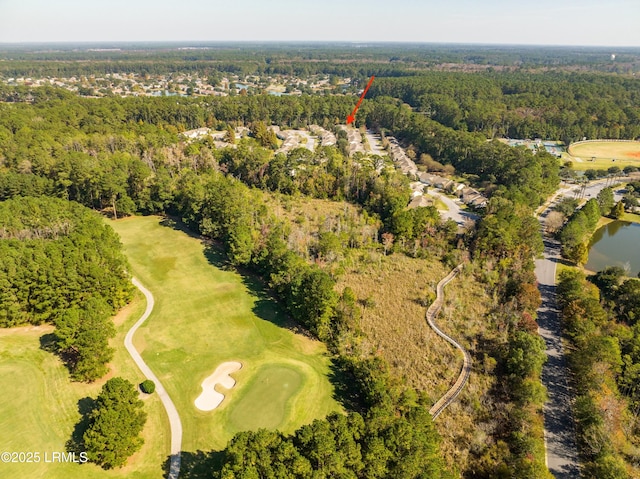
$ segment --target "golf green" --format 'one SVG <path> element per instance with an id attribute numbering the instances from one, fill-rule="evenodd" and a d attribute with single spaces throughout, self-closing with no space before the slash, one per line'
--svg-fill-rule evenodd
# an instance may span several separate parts
<path id="1" fill-rule="evenodd" d="M 283 365 L 265 365 L 258 370 L 252 380 L 247 386 L 248 391 L 241 399 L 230 405 L 229 421 L 232 428 L 239 431 L 252 429 L 257 427 L 271 429 L 276 428 L 282 424 L 290 407 L 290 401 L 298 391 L 303 381 L 303 374 L 296 369 Z"/>

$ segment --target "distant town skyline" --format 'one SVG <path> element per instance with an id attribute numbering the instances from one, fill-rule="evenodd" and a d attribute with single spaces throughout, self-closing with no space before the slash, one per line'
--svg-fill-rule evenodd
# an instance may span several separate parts
<path id="1" fill-rule="evenodd" d="M 0 42 L 78 42 L 193 41 L 313 41 L 410 42 L 507 44 L 539 45 L 640 46 L 640 0 L 540 0 L 533 2 L 498 0 L 450 0 L 446 2 L 430 0 L 354 0 L 347 2 L 332 0 L 317 2 L 306 0 L 246 0 L 238 3 L 216 0 L 206 1 L 184 0 L 177 2 L 142 0 L 55 0 L 0 0 Z"/>

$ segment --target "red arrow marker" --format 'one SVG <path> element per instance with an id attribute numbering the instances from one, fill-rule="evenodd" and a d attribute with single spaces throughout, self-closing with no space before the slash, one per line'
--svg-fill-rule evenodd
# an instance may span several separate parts
<path id="1" fill-rule="evenodd" d="M 373 74 L 368 83 L 360 97 L 355 107 L 351 113 L 347 118 L 346 123 L 347 125 L 354 122 L 356 113 L 363 99 L 371 85 L 375 77 L 374 78 Z"/>

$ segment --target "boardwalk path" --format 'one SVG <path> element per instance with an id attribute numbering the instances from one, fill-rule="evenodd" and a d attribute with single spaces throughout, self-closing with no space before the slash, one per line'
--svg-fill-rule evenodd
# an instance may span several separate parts
<path id="1" fill-rule="evenodd" d="M 132 278 L 132 282 L 145 296 L 147 303 L 145 311 L 141 318 L 136 322 L 128 332 L 125 338 L 125 346 L 135 363 L 146 377 L 154 382 L 156 386 L 156 392 L 160 398 L 169 418 L 171 434 L 170 467 L 167 479 L 178 479 L 181 463 L 182 426 L 179 415 L 175 406 L 163 385 L 144 361 L 139 353 L 135 348 L 133 344 L 133 337 L 138 328 L 142 325 L 152 312 L 154 305 L 154 298 L 150 291 L 145 288 L 136 278 Z"/>
<path id="2" fill-rule="evenodd" d="M 469 354 L 460 344 L 440 330 L 433 321 L 439 312 L 444 301 L 443 296 L 444 287 L 458 275 L 463 265 L 459 265 L 438 283 L 436 290 L 436 299 L 428 309 L 426 314 L 426 318 L 429 325 L 437 334 L 462 352 L 463 356 L 463 366 L 459 376 L 454 384 L 432 407 L 429 412 L 435 420 L 442 411 L 453 402 L 462 390 L 468 380 L 471 369 L 471 359 Z"/>

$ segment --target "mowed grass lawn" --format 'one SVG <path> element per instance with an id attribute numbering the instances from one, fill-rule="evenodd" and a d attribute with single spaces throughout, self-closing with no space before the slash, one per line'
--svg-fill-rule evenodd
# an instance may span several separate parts
<path id="1" fill-rule="evenodd" d="M 52 326 L 28 327 L 0 329 L 0 382 L 2 389 L 0 396 L 0 451 L 31 452 L 40 452 L 40 462 L 23 464 L 9 463 L 0 463 L 0 478 L 106 479 L 117 478 L 159 479 L 165 476 L 162 466 L 169 450 L 168 419 L 156 394 L 145 398 L 145 408 L 148 418 L 143 434 L 145 442 L 143 448 L 130 459 L 124 468 L 106 471 L 90 463 L 84 464 L 45 462 L 45 452 L 51 461 L 53 452 L 66 452 L 66 445 L 81 417 L 79 409 L 91 403 L 86 398 L 95 398 L 106 380 L 115 375 L 124 377 L 136 385 L 144 379 L 122 345 L 126 332 L 142 313 L 145 305 L 144 299 L 139 294 L 134 301 L 115 318 L 118 334 L 111 343 L 117 350 L 110 367 L 111 371 L 105 378 L 92 384 L 70 382 L 67 370 L 56 356 L 40 348 L 41 338 L 54 331 Z"/>
<path id="2" fill-rule="evenodd" d="M 570 146 L 566 159 L 571 160 L 573 169 L 582 171 L 589 169 L 606 169 L 612 166 L 617 166 L 623 168 L 628 165 L 640 166 L 640 142 L 623 142 L 593 141 Z M 583 161 L 576 160 L 578 158 Z"/>
<path id="3" fill-rule="evenodd" d="M 108 222 L 120 235 L 134 275 L 151 291 L 155 298 L 155 308 L 149 319 L 136 333 L 134 343 L 146 361 L 163 383 L 176 405 L 183 424 L 183 451 L 222 449 L 237 431 L 267 427 L 289 432 L 302 425 L 341 409 L 329 380 L 330 362 L 324 344 L 286 329 L 287 319 L 257 281 L 224 266 L 224 256 L 206 248 L 202 241 L 177 228 L 162 225 L 160 217 L 135 217 Z M 244 366 L 232 375 L 236 380 L 236 386 L 229 390 L 216 386 L 226 397 L 217 409 L 209 412 L 199 411 L 193 403 L 202 391 L 201 383 L 224 361 L 240 361 Z"/>

